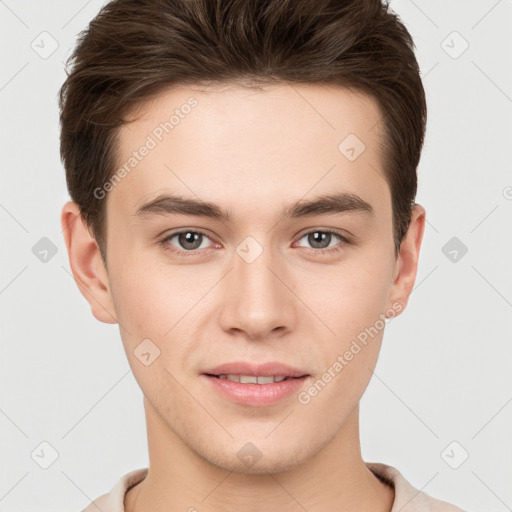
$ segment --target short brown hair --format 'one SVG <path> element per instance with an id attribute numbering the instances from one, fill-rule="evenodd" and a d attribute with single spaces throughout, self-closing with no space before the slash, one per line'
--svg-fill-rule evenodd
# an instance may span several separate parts
<path id="1" fill-rule="evenodd" d="M 114 0 L 104 6 L 78 38 L 77 44 L 67 63 L 71 70 L 59 93 L 61 132 L 60 149 L 70 196 L 79 206 L 84 221 L 92 230 L 106 264 L 106 205 L 92 192 L 109 180 L 116 170 L 118 128 L 126 122 L 125 117 L 141 104 L 174 85 L 209 83 L 300 83 L 337 85 L 369 95 L 377 101 L 382 119 L 384 173 L 391 190 L 393 214 L 393 232 L 396 256 L 409 225 L 417 189 L 416 169 L 419 162 L 426 126 L 427 108 L 412 38 L 396 13 L 380 0 Z"/>

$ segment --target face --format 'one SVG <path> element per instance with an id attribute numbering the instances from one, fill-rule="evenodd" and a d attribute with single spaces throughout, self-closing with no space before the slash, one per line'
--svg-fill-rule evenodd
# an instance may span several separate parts
<path id="1" fill-rule="evenodd" d="M 401 262 L 394 255 L 390 188 L 383 176 L 379 139 L 382 128 L 377 104 L 369 97 L 342 89 L 308 85 L 278 85 L 256 90 L 242 87 L 174 88 L 144 106 L 136 119 L 119 130 L 120 155 L 119 168 L 127 164 L 118 181 L 107 186 L 107 255 L 108 277 L 104 300 L 111 300 L 129 363 L 145 397 L 146 414 L 155 418 L 197 455 L 225 469 L 250 473 L 273 472 L 298 466 L 326 446 L 350 420 L 370 379 L 378 357 L 386 318 L 398 315 L 407 302 L 396 281 Z M 308 376 L 293 381 L 292 391 L 273 401 L 251 401 L 219 391 L 219 378 L 206 376 L 207 371 L 221 364 L 240 361 L 257 364 L 277 361 Z M 261 458 L 256 466 L 248 466 L 246 454 Z M 211 208 L 192 206 L 186 200 L 206 202 Z M 180 197 L 183 201 L 161 198 L 165 195 Z M 258 384 L 227 385 L 233 389 Z M 332 201 L 318 201 L 328 195 Z"/>

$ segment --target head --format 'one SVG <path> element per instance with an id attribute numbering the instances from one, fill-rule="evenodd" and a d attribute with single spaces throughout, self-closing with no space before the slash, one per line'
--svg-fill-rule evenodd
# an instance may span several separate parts
<path id="1" fill-rule="evenodd" d="M 370 379 L 381 344 L 385 320 L 404 310 L 414 283 L 426 212 L 414 202 L 426 121 L 425 97 L 410 35 L 395 13 L 379 1 L 323 1 L 119 0 L 107 4 L 80 37 L 71 59 L 72 69 L 61 90 L 61 152 L 72 202 L 63 207 L 62 222 L 73 273 L 97 320 L 119 324 L 128 359 L 145 396 L 145 404 L 196 453 L 227 469 L 249 471 L 235 454 L 249 440 L 265 455 L 255 472 L 293 466 L 307 459 L 328 443 L 350 419 Z M 279 361 L 304 370 L 311 381 L 296 397 L 265 408 L 242 407 L 219 396 L 204 381 L 204 371 L 218 364 L 241 360 L 257 363 Z M 268 423 L 273 425 L 286 409 L 297 408 L 294 421 L 284 423 L 268 438 Z M 190 396 L 202 402 L 225 428 L 205 427 L 211 420 Z M 140 361 L 140 347 L 156 356 L 148 366 Z M 204 442 L 204 427 L 212 437 Z"/>

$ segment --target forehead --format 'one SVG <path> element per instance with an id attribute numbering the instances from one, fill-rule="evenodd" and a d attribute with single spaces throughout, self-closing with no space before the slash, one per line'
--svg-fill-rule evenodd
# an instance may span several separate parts
<path id="1" fill-rule="evenodd" d="M 125 170 L 109 192 L 109 209 L 132 215 L 141 204 L 165 191 L 229 204 L 236 202 L 239 207 L 254 208 L 264 199 L 270 203 L 282 203 L 285 198 L 296 200 L 307 195 L 345 191 L 360 193 L 369 202 L 385 202 L 389 193 L 382 169 L 380 111 L 375 101 L 369 96 L 342 88 L 308 84 L 281 84 L 258 88 L 250 88 L 237 85 L 211 87 L 206 89 L 199 86 L 175 87 L 160 94 L 133 113 L 132 120 L 119 129 L 118 170 Z"/>

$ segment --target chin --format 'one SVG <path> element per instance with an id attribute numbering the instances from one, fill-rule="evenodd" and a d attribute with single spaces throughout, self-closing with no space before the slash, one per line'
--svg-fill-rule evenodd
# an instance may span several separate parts
<path id="1" fill-rule="evenodd" d="M 313 453 L 306 452 L 300 445 L 300 441 L 297 439 L 297 446 L 291 446 L 285 447 L 279 442 L 280 446 L 274 445 L 274 447 L 268 438 L 266 442 L 273 453 L 269 453 L 269 449 L 263 447 L 260 449 L 263 442 L 235 442 L 235 444 L 240 444 L 241 448 L 233 452 L 233 440 L 224 449 L 220 447 L 213 453 L 201 453 L 200 456 L 212 464 L 223 469 L 234 473 L 250 475 L 258 475 L 278 473 L 292 470 L 306 461 Z"/>

